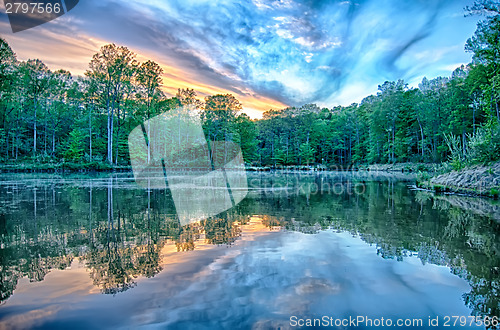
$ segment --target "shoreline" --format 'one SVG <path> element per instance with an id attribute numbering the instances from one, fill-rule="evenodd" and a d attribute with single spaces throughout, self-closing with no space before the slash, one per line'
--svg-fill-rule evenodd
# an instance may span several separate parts
<path id="1" fill-rule="evenodd" d="M 470 166 L 460 170 L 442 173 L 443 164 L 429 163 L 402 163 L 340 166 L 332 165 L 301 165 L 269 167 L 247 166 L 246 170 L 250 172 L 266 172 L 283 171 L 306 172 L 327 172 L 331 171 L 352 172 L 364 171 L 371 172 L 413 173 L 417 174 L 416 187 L 432 192 L 477 197 L 486 197 L 498 199 L 500 190 L 500 161 L 489 165 L 480 165 Z M 63 162 L 65 163 L 48 163 L 36 164 L 32 163 L 0 164 L 0 173 L 95 173 L 132 172 L 132 165 L 112 165 L 103 162 L 81 163 Z"/>
<path id="2" fill-rule="evenodd" d="M 8 164 L 0 164 L 0 173 L 77 173 L 100 172 L 117 172 L 132 171 L 132 167 L 128 165 L 112 165 L 105 163 L 98 163 L 95 162 L 91 163 L 48 163 L 36 164 L 30 163 Z"/>
<path id="3" fill-rule="evenodd" d="M 499 199 L 500 189 L 500 161 L 489 165 L 477 165 L 466 167 L 457 171 L 453 171 L 432 176 L 423 176 L 417 180 L 416 186 L 437 193 L 442 193 L 459 195 L 460 194 L 473 197 L 487 197 L 495 199 Z"/>

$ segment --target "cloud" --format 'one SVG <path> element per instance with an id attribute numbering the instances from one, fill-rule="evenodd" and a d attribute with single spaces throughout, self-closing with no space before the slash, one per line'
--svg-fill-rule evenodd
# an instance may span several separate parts
<path id="1" fill-rule="evenodd" d="M 61 18 L 60 24 L 47 25 L 47 30 L 60 31 L 64 22 L 67 33 L 89 36 L 125 45 L 142 53 L 150 55 L 164 65 L 178 69 L 181 73 L 166 72 L 169 85 L 178 77 L 181 84 L 193 82 L 208 92 L 219 90 L 250 98 L 257 95 L 275 105 L 297 105 L 313 102 L 323 103 L 346 99 L 340 95 L 354 95 L 355 86 L 362 86 L 355 80 L 362 79 L 365 86 L 375 86 L 385 80 L 410 79 L 427 71 L 431 77 L 434 69 L 433 59 L 427 56 L 441 39 L 441 49 L 464 42 L 468 35 L 451 38 L 443 34 L 445 24 L 460 24 L 462 18 L 448 14 L 459 12 L 466 4 L 452 0 L 435 1 L 431 0 L 410 1 L 370 0 L 335 1 L 289 0 L 266 1 L 262 0 L 231 1 L 181 0 L 162 1 L 158 0 L 108 1 L 88 0 L 80 3 L 71 13 Z M 442 57 L 436 67 L 440 67 L 467 60 L 467 55 L 460 58 L 454 57 L 449 64 Z M 417 62 L 418 55 L 427 57 Z M 473 26 L 470 20 L 466 23 Z"/>

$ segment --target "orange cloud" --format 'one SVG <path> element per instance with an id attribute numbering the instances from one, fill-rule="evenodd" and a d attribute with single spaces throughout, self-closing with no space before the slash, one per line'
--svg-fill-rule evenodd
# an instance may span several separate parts
<path id="1" fill-rule="evenodd" d="M 100 47 L 113 41 L 100 39 L 79 33 L 72 33 L 62 34 L 46 28 L 40 27 L 27 30 L 20 33 L 12 34 L 7 23 L 0 23 L 0 33 L 16 53 L 19 60 L 40 59 L 52 70 L 63 69 L 70 71 L 73 75 L 83 75 L 93 55 L 99 51 Z M 202 77 L 198 77 L 193 73 L 178 66 L 174 63 L 169 65 L 156 54 L 139 49 L 128 47 L 138 55 L 137 60 L 142 61 L 150 59 L 160 64 L 164 71 L 162 89 L 170 96 L 174 96 L 179 88 L 190 88 L 195 90 L 200 98 L 210 95 L 219 94 L 234 94 L 242 104 L 244 113 L 248 114 L 251 118 L 261 118 L 263 112 L 272 109 L 278 109 L 286 107 L 286 105 L 270 98 L 260 96 L 248 89 L 241 93 L 237 93 L 221 86 L 215 86 L 204 83 Z"/>

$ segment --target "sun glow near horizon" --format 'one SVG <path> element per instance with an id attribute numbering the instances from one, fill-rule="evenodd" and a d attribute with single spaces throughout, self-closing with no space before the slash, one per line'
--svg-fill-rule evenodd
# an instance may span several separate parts
<path id="1" fill-rule="evenodd" d="M 2 35 L 16 53 L 18 60 L 40 59 L 52 70 L 65 69 L 75 76 L 83 76 L 88 69 L 88 65 L 94 54 L 98 53 L 100 48 L 105 45 L 115 43 L 111 40 L 104 40 L 93 36 L 78 34 L 70 36 L 57 34 L 50 30 L 41 27 L 37 29 L 29 29 L 22 34 Z M 174 97 L 179 89 L 189 88 L 195 90 L 199 99 L 203 100 L 206 96 L 220 94 L 232 94 L 242 103 L 242 112 L 247 114 L 251 119 L 259 119 L 266 110 L 273 109 L 287 108 L 287 105 L 267 97 L 261 96 L 247 88 L 244 93 L 235 93 L 233 86 L 217 86 L 208 84 L 191 72 L 185 70 L 172 61 L 164 60 L 160 55 L 153 51 L 143 50 L 123 45 L 135 53 L 138 61 L 143 62 L 149 59 L 158 63 L 163 70 L 161 90 L 169 97 Z M 24 42 L 26 37 L 35 41 L 28 43 Z M 4 28 L 6 24 L 0 22 L 0 27 Z"/>

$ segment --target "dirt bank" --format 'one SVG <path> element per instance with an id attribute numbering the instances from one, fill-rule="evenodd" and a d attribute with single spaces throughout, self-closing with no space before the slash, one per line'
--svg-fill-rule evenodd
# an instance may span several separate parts
<path id="1" fill-rule="evenodd" d="M 430 163 L 396 163 L 392 164 L 376 164 L 368 165 L 367 168 L 371 171 L 379 171 L 400 172 L 416 172 L 421 171 L 432 172 L 436 171 L 439 166 L 438 164 Z"/>
<path id="2" fill-rule="evenodd" d="M 429 178 L 419 182 L 419 186 L 437 191 L 438 192 L 447 192 L 464 193 L 472 195 L 490 196 L 488 197 L 498 198 L 500 187 L 500 162 L 498 162 L 488 166 L 481 166 L 477 165 L 472 167 L 468 167 L 459 171 L 454 171 Z"/>

